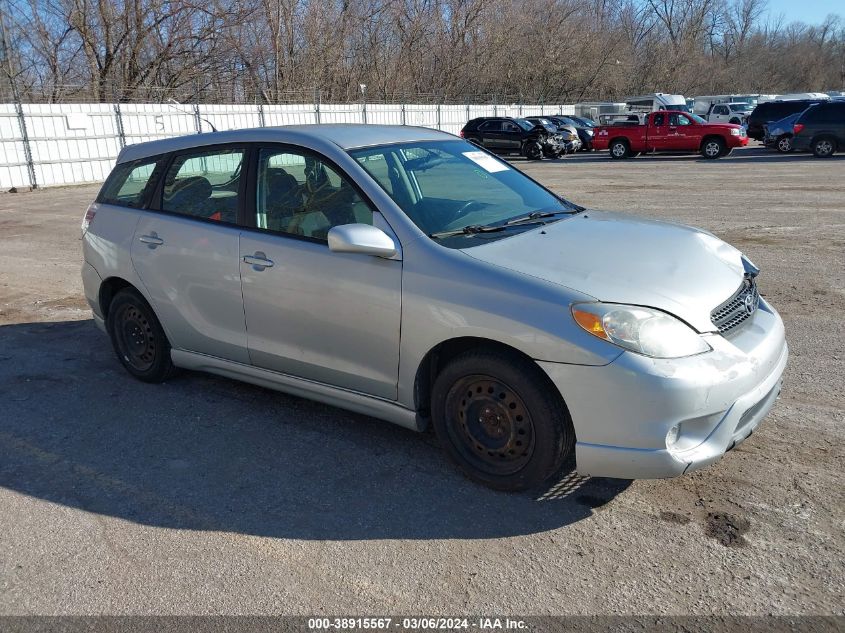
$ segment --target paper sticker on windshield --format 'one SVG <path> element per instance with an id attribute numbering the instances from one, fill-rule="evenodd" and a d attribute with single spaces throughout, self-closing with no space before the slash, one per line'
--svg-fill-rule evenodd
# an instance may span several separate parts
<path id="1" fill-rule="evenodd" d="M 488 172 L 493 173 L 508 170 L 508 166 L 498 161 L 494 158 L 486 153 L 481 151 L 473 151 L 469 152 L 464 152 L 463 155 L 477 164 Z"/>

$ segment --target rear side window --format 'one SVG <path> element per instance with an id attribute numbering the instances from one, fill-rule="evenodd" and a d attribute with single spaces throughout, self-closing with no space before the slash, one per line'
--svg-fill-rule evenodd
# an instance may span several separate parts
<path id="1" fill-rule="evenodd" d="M 134 208 L 142 208 L 155 187 L 163 162 L 162 157 L 155 157 L 120 164 L 116 166 L 108 178 L 96 202 Z"/>
<path id="2" fill-rule="evenodd" d="M 821 104 L 809 109 L 801 118 L 803 121 L 819 123 L 845 123 L 845 103 L 841 104 L 837 103 L 832 103 L 828 104 Z"/>
<path id="3" fill-rule="evenodd" d="M 232 223 L 236 222 L 245 149 L 225 148 L 177 155 L 168 169 L 164 181 L 161 210 L 173 213 L 210 220 Z"/>

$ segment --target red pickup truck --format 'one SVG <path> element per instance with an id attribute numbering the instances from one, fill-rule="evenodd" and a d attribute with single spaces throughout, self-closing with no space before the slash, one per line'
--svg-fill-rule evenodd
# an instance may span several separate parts
<path id="1" fill-rule="evenodd" d="M 593 147 L 597 150 L 609 149 L 611 158 L 618 159 L 632 157 L 644 152 L 700 152 L 704 158 L 715 159 L 728 154 L 733 148 L 747 145 L 748 139 L 743 126 L 731 124 L 711 124 L 696 115 L 678 111 L 656 111 L 648 114 L 644 125 L 637 122 L 625 122 L 599 126 L 594 130 Z"/>

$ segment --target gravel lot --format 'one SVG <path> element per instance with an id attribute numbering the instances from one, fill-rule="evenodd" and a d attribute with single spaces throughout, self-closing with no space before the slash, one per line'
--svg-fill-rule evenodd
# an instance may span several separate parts
<path id="1" fill-rule="evenodd" d="M 540 496 L 495 493 L 468 482 L 447 462 L 430 434 L 417 434 L 362 416 L 212 376 L 187 373 L 159 387 L 134 381 L 120 367 L 105 336 L 94 328 L 81 291 L 79 221 L 97 187 L 62 188 L 0 196 L 0 614 L 402 613 L 407 614 L 843 614 L 845 602 L 845 475 L 842 426 L 845 421 L 845 154 L 825 161 L 805 156 L 780 156 L 752 148 L 713 163 L 694 157 L 642 157 L 622 163 L 594 154 L 517 166 L 580 204 L 702 226 L 742 249 L 762 269 L 761 288 L 785 319 L 792 354 L 782 397 L 758 432 L 714 467 L 671 481 L 570 480 Z"/>

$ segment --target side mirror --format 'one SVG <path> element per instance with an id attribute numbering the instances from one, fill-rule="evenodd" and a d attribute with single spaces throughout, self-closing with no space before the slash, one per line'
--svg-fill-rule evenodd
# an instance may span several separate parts
<path id="1" fill-rule="evenodd" d="M 396 245 L 391 237 L 375 226 L 364 224 L 347 224 L 334 227 L 330 229 L 327 236 L 329 249 L 334 252 L 356 253 L 388 258 L 394 256 L 397 251 Z"/>

